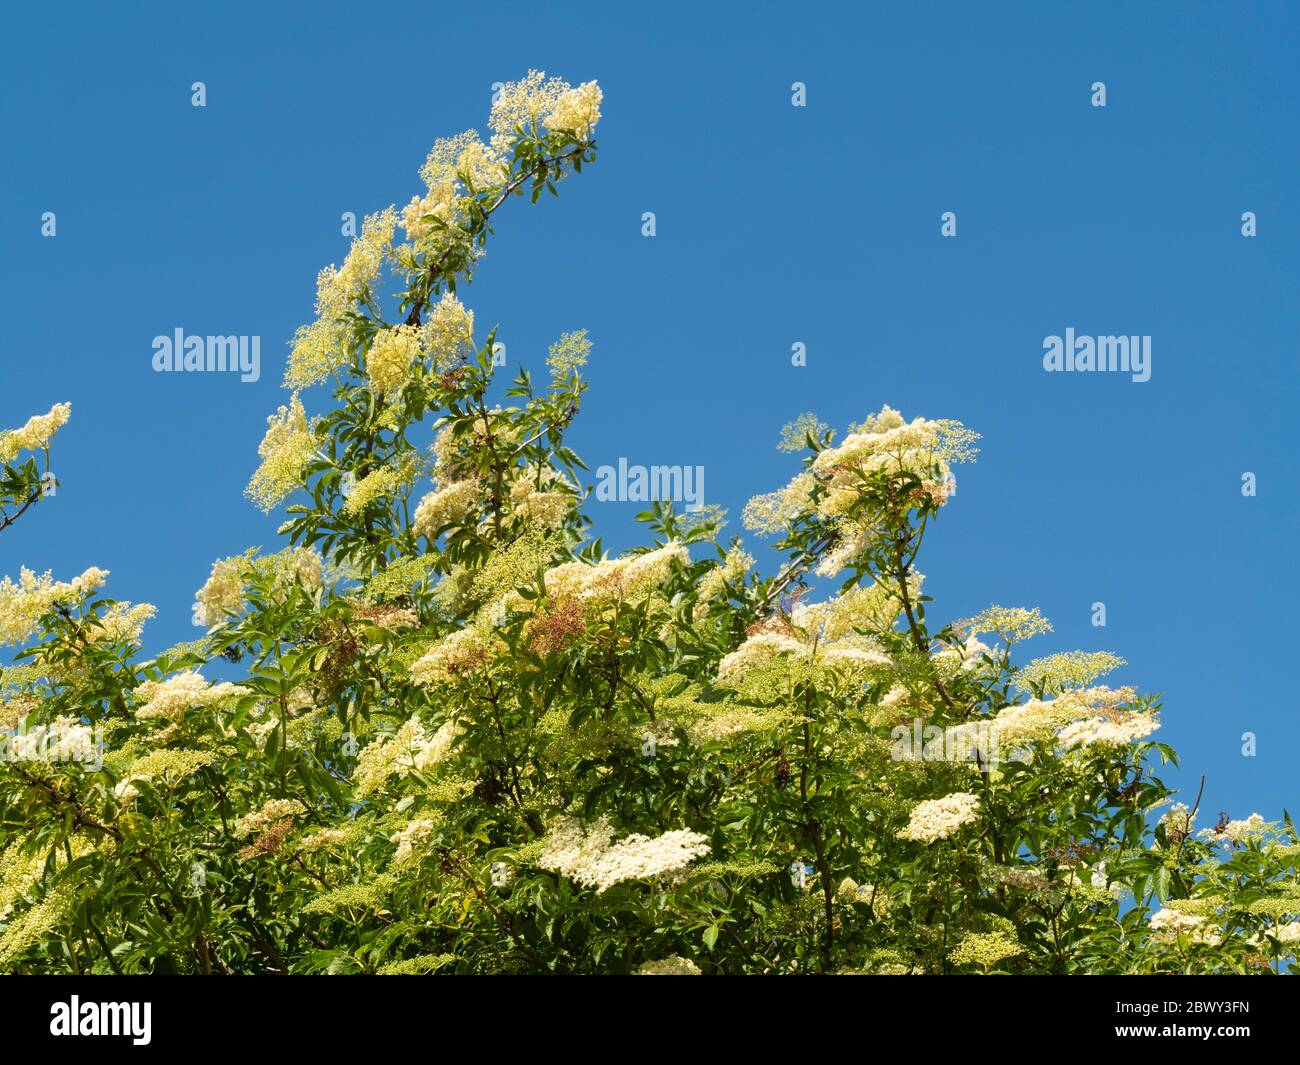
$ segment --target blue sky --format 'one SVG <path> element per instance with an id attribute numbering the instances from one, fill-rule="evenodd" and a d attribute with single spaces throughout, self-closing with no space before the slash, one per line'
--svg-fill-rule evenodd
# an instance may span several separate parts
<path id="1" fill-rule="evenodd" d="M 466 300 L 483 328 L 499 323 L 511 366 L 541 367 L 546 345 L 563 331 L 586 326 L 595 340 L 591 393 L 570 440 L 589 463 L 703 464 L 706 499 L 732 509 L 787 480 L 797 464 L 773 449 L 779 425 L 807 409 L 840 427 L 888 403 L 910 416 L 956 417 L 983 434 L 983 452 L 931 536 L 922 563 L 937 619 L 968 616 L 990 603 L 1039 606 L 1057 626 L 1031 650 L 1112 649 L 1130 662 L 1114 679 L 1166 694 L 1163 738 L 1183 753 L 1185 788 L 1208 774 L 1203 820 L 1300 807 L 1294 772 L 1300 739 L 1292 682 L 1297 464 L 1292 427 L 1296 385 L 1300 19 L 1283 4 L 893 5 L 660 4 L 635 12 L 610 4 L 370 5 L 264 3 L 12 11 L 0 55 L 0 278 L 5 326 L 0 425 L 13 426 L 65 399 L 74 415 L 56 443 L 61 492 L 0 538 L 0 573 L 51 568 L 62 579 L 93 564 L 110 568 L 112 595 L 159 605 L 146 649 L 193 637 L 189 606 L 213 559 L 276 541 L 276 524 L 242 499 L 295 327 L 310 318 L 314 274 L 347 252 L 339 217 L 409 200 L 433 139 L 485 123 L 492 85 L 536 68 L 605 88 L 599 163 L 538 208 L 511 204 Z M 263 379 L 153 373 L 152 338 L 181 326 L 187 333 L 260 335 Z M 1042 339 L 1065 332 L 1152 336 L 1152 378 L 1043 372 Z M 632 544 L 634 504 L 595 504 L 591 511 L 609 546 Z M 958 236 L 940 238 L 942 212 L 957 213 Z M 191 107 L 191 82 L 206 82 L 207 108 Z M 43 211 L 57 212 L 57 237 L 40 236 Z M 1257 213 L 1258 237 L 1240 235 L 1242 212 Z M 1258 734 L 1258 756 L 1241 757 L 1243 731 Z M 657 237 L 641 237 L 642 212 L 656 212 Z M 1107 107 L 1090 106 L 1092 82 L 1106 83 Z M 1090 625 L 1092 602 L 1106 602 L 1107 627 Z M 807 107 L 790 106 L 794 81 L 807 83 Z M 790 366 L 793 342 L 807 344 L 808 366 Z M 1244 471 L 1257 474 L 1258 496 L 1241 496 Z"/>

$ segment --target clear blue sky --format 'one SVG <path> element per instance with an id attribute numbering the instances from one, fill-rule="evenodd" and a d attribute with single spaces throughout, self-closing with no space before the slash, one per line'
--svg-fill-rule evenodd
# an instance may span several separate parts
<path id="1" fill-rule="evenodd" d="M 966 616 L 991 603 L 1040 606 L 1057 628 L 1033 650 L 1110 649 L 1131 662 L 1115 679 L 1166 693 L 1164 738 L 1184 754 L 1183 786 L 1208 773 L 1204 820 L 1300 807 L 1296 695 L 1296 389 L 1300 24 L 1284 4 L 965 3 L 936 5 L 658 4 L 632 13 L 612 4 L 257 4 L 34 6 L 8 12 L 0 60 L 0 226 L 4 343 L 0 425 L 12 426 L 57 401 L 72 401 L 74 418 L 58 439 L 59 495 L 0 538 L 0 574 L 26 564 L 65 577 L 93 563 L 111 569 L 111 594 L 159 605 L 146 650 L 194 636 L 189 606 L 213 559 L 275 541 L 275 524 L 242 499 L 294 328 L 310 318 L 314 273 L 346 253 L 338 217 L 409 200 L 432 140 L 485 122 L 492 85 L 536 68 L 605 87 L 600 162 L 539 208 L 511 205 L 467 298 L 483 327 L 499 322 L 512 366 L 540 367 L 549 340 L 584 325 L 595 339 L 591 394 L 571 440 L 590 463 L 703 464 L 707 500 L 732 508 L 786 480 L 796 464 L 773 449 L 779 424 L 809 408 L 840 427 L 889 402 L 909 416 L 957 417 L 985 435 L 979 465 L 967 467 L 922 560 L 938 618 Z M 263 380 L 151 372 L 151 338 L 180 326 L 189 333 L 261 335 Z M 1042 340 L 1071 326 L 1080 334 L 1151 334 L 1153 379 L 1043 373 Z M 596 504 L 592 512 L 611 547 L 631 544 L 633 504 Z M 957 212 L 958 237 L 940 239 L 941 212 Z M 1257 212 L 1259 237 L 1240 236 L 1241 212 Z M 40 237 L 41 212 L 57 212 L 58 237 Z M 1258 757 L 1240 756 L 1242 731 L 1258 733 Z M 807 83 L 808 107 L 790 107 L 791 82 Z M 191 82 L 207 83 L 207 108 L 190 107 Z M 657 212 L 658 236 L 641 237 L 641 212 Z M 790 367 L 792 342 L 807 343 L 808 367 Z M 1105 81 L 1107 108 L 1090 107 L 1090 84 Z M 1258 475 L 1258 497 L 1241 497 L 1242 472 Z M 1107 603 L 1108 627 L 1089 625 L 1095 600 Z"/>

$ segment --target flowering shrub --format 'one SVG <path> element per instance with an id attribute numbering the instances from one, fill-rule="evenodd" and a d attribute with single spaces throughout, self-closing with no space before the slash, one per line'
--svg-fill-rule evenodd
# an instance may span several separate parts
<path id="1" fill-rule="evenodd" d="M 271 419 L 247 494 L 267 511 L 285 504 L 284 551 L 219 559 L 195 597 L 202 638 L 143 661 L 139 641 L 152 609 L 103 597 L 108 575 L 95 569 L 64 583 L 26 571 L 0 584 L 0 639 L 16 656 L 0 673 L 0 723 L 12 734 L 0 763 L 0 970 L 11 972 L 353 973 L 504 972 L 624 973 L 1261 972 L 1285 970 L 1300 947 L 1300 841 L 1292 824 L 1253 818 L 1202 828 L 1154 774 L 1174 753 L 1153 739 L 1161 709 L 1153 698 L 1098 683 L 1121 659 L 1079 653 L 1020 661 L 1019 644 L 1051 629 L 1037 610 L 996 607 L 937 627 L 917 561 L 926 531 L 955 495 L 955 467 L 974 458 L 977 435 L 954 421 L 907 420 L 886 406 L 840 437 L 808 415 L 784 429 L 781 449 L 804 456 L 790 482 L 746 507 L 744 522 L 786 558 L 768 577 L 713 510 L 684 516 L 662 503 L 643 514 L 647 546 L 611 559 L 589 535 L 578 459 L 563 439 L 586 394 L 587 333 L 572 331 L 551 346 L 544 382 L 522 370 L 493 406 L 495 330 L 483 334 L 456 293 L 476 267 L 498 211 L 516 197 L 538 198 L 595 161 L 601 90 L 532 73 L 497 95 L 487 141 L 471 132 L 436 143 L 421 173 L 427 191 L 369 217 L 346 260 L 317 277 L 317 320 L 297 331 L 285 378 L 291 397 Z M 0 438 L 3 502 L 15 511 L 40 497 L 36 459 L 70 413 L 65 405 Z M 324 386 L 333 396 L 311 415 L 303 395 Z M 834 594 L 809 602 L 812 578 L 836 582 Z M 944 742 L 908 748 L 913 729 Z"/>

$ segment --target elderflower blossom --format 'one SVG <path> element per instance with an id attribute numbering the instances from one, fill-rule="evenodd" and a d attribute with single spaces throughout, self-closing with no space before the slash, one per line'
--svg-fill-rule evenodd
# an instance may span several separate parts
<path id="1" fill-rule="evenodd" d="M 64 606 L 78 602 L 104 586 L 108 571 L 93 566 L 69 582 L 55 582 L 50 571 L 40 576 L 23 566 L 17 583 L 7 577 L 0 581 L 0 646 L 22 644 L 35 633 L 41 620 L 58 606 Z"/>
<path id="2" fill-rule="evenodd" d="M 0 734 L 0 757 L 18 761 L 71 762 L 93 763 L 97 760 L 101 745 L 92 727 L 84 724 L 78 717 L 62 715 L 49 724 L 30 726 L 6 737 Z"/>
<path id="3" fill-rule="evenodd" d="M 907 826 L 898 832 L 899 838 L 926 843 L 931 843 L 951 836 L 962 827 L 976 820 L 979 809 L 979 798 L 974 794 L 958 792 L 939 799 L 922 801 L 913 809 Z"/>
<path id="4" fill-rule="evenodd" d="M 305 807 L 299 800 L 283 799 L 274 799 L 263 804 L 260 808 L 237 819 L 233 827 L 233 833 L 236 838 L 244 838 L 254 834 L 261 834 L 278 823 L 289 819 L 298 814 L 305 812 Z"/>
<path id="5" fill-rule="evenodd" d="M 347 845 L 352 833 L 349 829 L 339 828 L 323 828 L 305 836 L 298 842 L 298 850 L 304 853 L 313 853 L 323 850 L 331 850 Z"/>
<path id="6" fill-rule="evenodd" d="M 948 645 L 932 655 L 932 659 L 937 669 L 942 673 L 949 676 L 961 673 L 974 673 L 984 668 L 983 658 L 992 654 L 992 649 L 973 635 L 956 645 Z"/>
<path id="7" fill-rule="evenodd" d="M 344 514 L 355 516 L 363 513 L 370 504 L 376 500 L 391 495 L 399 490 L 406 479 L 401 471 L 390 466 L 382 466 L 371 471 L 353 485 L 341 509 Z"/>
<path id="8" fill-rule="evenodd" d="M 417 505 L 412 525 L 412 532 L 417 536 L 426 536 L 433 540 L 442 528 L 461 521 L 477 506 L 482 492 L 482 484 L 476 479 L 470 478 L 445 485 L 425 495 Z"/>
<path id="9" fill-rule="evenodd" d="M 291 351 L 283 381 L 284 387 L 297 390 L 319 384 L 347 363 L 347 352 L 351 334 L 349 327 L 337 321 L 322 319 L 296 329 L 291 345 Z"/>
<path id="10" fill-rule="evenodd" d="M 614 843 L 614 831 L 608 819 L 602 817 L 588 827 L 575 818 L 567 818 L 550 828 L 545 838 L 538 863 L 541 867 L 565 876 L 582 886 L 595 887 L 600 893 L 623 881 L 650 879 L 680 870 L 711 850 L 706 836 L 687 830 L 675 830 L 653 838 L 638 834 L 632 834 Z"/>
<path id="11" fill-rule="evenodd" d="M 446 232 L 449 228 L 460 225 L 464 216 L 464 208 L 461 202 L 461 186 L 457 173 L 458 165 L 470 145 L 478 142 L 478 135 L 471 130 L 454 137 L 441 138 L 435 142 L 421 171 L 421 176 L 427 187 L 427 194 L 414 196 L 402 212 L 402 224 L 410 240 L 417 241 Z"/>
<path id="12" fill-rule="evenodd" d="M 524 469 L 523 474 L 510 488 L 510 496 L 515 514 L 525 520 L 550 529 L 560 528 L 574 501 L 572 487 L 562 475 L 547 463 L 539 467 L 534 465 Z"/>
<path id="13" fill-rule="evenodd" d="M 850 432 L 840 444 L 820 451 L 810 467 L 827 492 L 818 507 L 824 517 L 846 512 L 859 496 L 865 478 L 877 474 L 915 476 L 919 481 L 915 502 L 941 506 L 955 494 L 956 484 L 949 462 L 970 460 L 975 452 L 970 443 L 978 437 L 955 422 L 917 418 L 908 424 L 897 411 L 887 406 Z"/>
<path id="14" fill-rule="evenodd" d="M 551 529 L 562 527 L 574 499 L 569 493 L 556 491 L 535 491 L 527 483 L 519 482 L 512 488 L 511 496 L 515 506 L 515 513 L 526 521 Z"/>
<path id="15" fill-rule="evenodd" d="M 194 619 L 206 628 L 210 628 L 241 612 L 243 607 L 245 585 L 244 576 L 249 560 L 245 554 L 215 561 L 205 584 L 197 591 L 193 611 Z"/>
<path id="16" fill-rule="evenodd" d="M 430 820 L 414 820 L 390 837 L 390 841 L 398 845 L 393 857 L 393 865 L 398 866 L 406 864 L 414 857 L 416 848 L 422 844 L 432 833 L 435 827 L 434 822 Z"/>
<path id="17" fill-rule="evenodd" d="M 1164 827 L 1166 841 L 1172 845 L 1177 846 L 1188 836 L 1192 833 L 1194 824 L 1194 812 L 1184 803 L 1180 802 L 1175 804 L 1158 819 L 1157 827 Z"/>
<path id="18" fill-rule="evenodd" d="M 494 151 L 503 152 L 517 137 L 516 128 L 522 129 L 526 132 L 541 125 L 544 118 L 553 114 L 560 100 L 570 89 L 568 83 L 557 77 L 547 78 L 544 72 L 530 70 L 521 81 L 507 83 L 497 91 L 491 109 L 488 124 L 493 133 L 491 144 Z"/>
<path id="19" fill-rule="evenodd" d="M 140 640 L 145 622 L 157 615 L 156 608 L 150 604 L 133 605 L 128 602 L 119 602 L 112 605 L 89 627 L 84 630 L 84 637 L 88 643 L 127 641 L 134 643 Z"/>
<path id="20" fill-rule="evenodd" d="M 280 406 L 276 414 L 268 417 L 268 429 L 258 449 L 261 461 L 244 493 L 264 512 L 268 512 L 302 484 L 303 472 L 317 450 L 315 423 L 309 420 L 297 392 L 294 392 L 289 406 Z"/>
<path id="21" fill-rule="evenodd" d="M 993 605 L 964 623 L 964 628 L 972 634 L 994 633 L 1000 636 L 1008 643 L 1020 642 L 1034 636 L 1052 631 L 1052 626 L 1038 609 L 1010 608 Z"/>
<path id="22" fill-rule="evenodd" d="M 19 429 L 0 432 L 0 463 L 13 462 L 22 450 L 36 451 L 46 449 L 58 430 L 69 421 L 71 410 L 71 403 L 54 404 L 47 414 L 33 416 Z"/>
<path id="23" fill-rule="evenodd" d="M 218 760 L 217 754 L 209 751 L 199 751 L 168 748 L 160 748 L 131 763 L 130 769 L 131 778 L 150 780 L 161 777 L 172 782 L 179 782 Z"/>
<path id="24" fill-rule="evenodd" d="M 480 668 L 488 662 L 492 648 L 490 637 L 475 625 L 453 633 L 435 645 L 412 665 L 410 672 L 412 678 L 418 685 L 429 686 L 452 682 Z"/>
<path id="25" fill-rule="evenodd" d="M 1184 933 L 1197 931 L 1206 921 L 1206 917 L 1182 912 L 1165 907 L 1150 916 L 1149 925 L 1154 932 Z"/>
<path id="26" fill-rule="evenodd" d="M 634 975 L 701 975 L 701 971 L 695 963 L 688 959 L 676 955 L 672 955 L 660 960 L 647 962 L 641 965 Z"/>
<path id="27" fill-rule="evenodd" d="M 442 762 L 448 757 L 456 740 L 463 733 L 460 725 L 453 719 L 449 719 L 430 737 L 419 745 L 412 758 L 413 767 L 420 771 L 425 771 Z"/>
<path id="28" fill-rule="evenodd" d="M 996 931 L 988 933 L 966 933 L 947 957 L 956 965 L 964 965 L 975 964 L 988 967 L 1025 952 L 1017 940 L 1005 932 Z"/>
<path id="29" fill-rule="evenodd" d="M 137 719 L 163 718 L 177 722 L 188 709 L 213 707 L 228 698 L 250 694 L 248 689 L 226 681 L 211 686 L 196 670 L 177 674 L 163 681 L 147 680 L 133 690 L 133 697 L 140 706 L 134 711 Z"/>
<path id="30" fill-rule="evenodd" d="M 1158 718 L 1153 714 L 1135 712 L 1117 717 L 1097 716 L 1073 723 L 1062 730 L 1058 738 L 1064 748 L 1087 748 L 1095 745 L 1110 746 L 1126 745 L 1151 734 L 1161 727 Z"/>
<path id="31" fill-rule="evenodd" d="M 434 189 L 451 181 L 460 180 L 459 175 L 464 174 L 477 189 L 491 183 L 498 177 L 501 161 L 488 145 L 482 142 L 477 132 L 471 130 L 450 138 L 442 138 L 435 142 L 419 174 L 427 186 Z"/>
<path id="32" fill-rule="evenodd" d="M 1300 944 L 1300 921 L 1294 921 L 1273 926 L 1268 932 L 1281 943 L 1285 945 Z"/>
<path id="33" fill-rule="evenodd" d="M 436 304 L 431 307 L 427 321 L 422 328 L 421 338 L 436 370 L 447 370 L 465 361 L 473 349 L 474 312 L 466 309 L 453 293 L 444 293 Z"/>
<path id="34" fill-rule="evenodd" d="M 806 412 L 782 426 L 776 450 L 789 453 L 801 451 L 807 446 L 807 438 L 810 433 L 815 440 L 820 440 L 830 428 L 811 412 Z"/>
<path id="35" fill-rule="evenodd" d="M 838 525 L 838 538 L 831 550 L 826 553 L 815 567 L 814 572 L 819 576 L 826 578 L 833 578 L 844 569 L 861 559 L 875 540 L 875 530 L 865 525 L 840 521 Z"/>
<path id="36" fill-rule="evenodd" d="M 689 551 L 683 544 L 673 541 L 657 549 L 614 559 L 605 559 L 594 565 L 578 561 L 566 562 L 548 569 L 543 575 L 546 594 L 550 600 L 577 599 L 596 610 L 616 601 L 634 601 L 649 595 L 672 574 L 674 566 L 689 563 Z M 532 611 L 534 603 L 511 591 L 501 600 L 504 608 Z"/>
<path id="37" fill-rule="evenodd" d="M 1055 741 L 1065 749 L 1086 748 L 1096 744 L 1122 745 L 1155 731 L 1160 725 L 1155 715 L 1125 709 L 1136 693 L 1130 686 L 1114 689 L 1104 686 L 1067 690 L 1054 699 L 1031 699 L 1024 703 L 1007 706 L 998 712 L 993 721 L 994 730 L 1000 744 L 1010 745 Z"/>
<path id="38" fill-rule="evenodd" d="M 803 662 L 857 672 L 877 670 L 891 665 L 891 659 L 874 639 L 856 633 L 854 626 L 845 622 L 846 612 L 851 612 L 855 604 L 843 605 L 839 598 L 823 603 L 798 605 L 791 616 L 789 629 L 771 628 L 753 633 L 736 649 L 721 659 L 716 677 L 718 683 L 734 686 L 745 680 L 748 675 L 787 658 Z"/>
<path id="39" fill-rule="evenodd" d="M 356 795 L 365 797 L 383 786 L 392 775 L 405 772 L 413 767 L 415 758 L 427 742 L 427 736 L 417 716 L 411 716 L 394 734 L 382 736 L 366 746 L 359 754 L 353 778 Z"/>
<path id="40" fill-rule="evenodd" d="M 742 584 L 754 564 L 754 557 L 737 546 L 728 551 L 721 563 L 709 570 L 697 584 L 694 616 L 698 617 L 706 612 L 710 601 L 722 595 L 728 584 Z"/>
<path id="41" fill-rule="evenodd" d="M 550 113 L 543 119 L 543 124 L 550 133 L 559 130 L 574 132 L 582 139 L 589 138 L 601 116 L 599 108 L 603 97 L 602 91 L 594 80 L 565 91 L 559 98 Z"/>
<path id="42" fill-rule="evenodd" d="M 1217 841 L 1232 844 L 1242 844 L 1265 833 L 1268 827 L 1266 820 L 1258 813 L 1254 813 L 1248 818 L 1228 821 L 1221 827 L 1202 829 L 1197 835 Z"/>
<path id="43" fill-rule="evenodd" d="M 553 377 L 559 379 L 567 377 L 586 364 L 592 347 L 587 329 L 564 333 L 557 341 L 551 344 L 548 350 L 547 364 Z"/>
<path id="44" fill-rule="evenodd" d="M 316 309 L 319 320 L 296 330 L 283 384 L 295 391 L 321 383 L 348 363 L 352 329 L 341 320 L 355 302 L 376 280 L 390 251 L 396 216 L 393 207 L 364 219 L 361 235 L 354 242 L 341 268 L 325 267 L 317 277 Z"/>
<path id="45" fill-rule="evenodd" d="M 1055 692 L 1077 688 L 1085 688 L 1100 676 L 1126 664 L 1125 660 L 1108 652 L 1090 652 L 1075 651 L 1055 654 L 1034 660 L 1017 672 L 1015 679 L 1016 686 L 1023 691 L 1030 691 L 1032 686 L 1041 685 L 1044 691 Z"/>
<path id="46" fill-rule="evenodd" d="M 753 497 L 745 506 L 742 516 L 744 527 L 761 534 L 771 534 L 783 531 L 786 526 L 808 510 L 811 504 L 811 494 L 816 482 L 813 475 L 806 472 L 795 477 L 785 488 L 769 493 Z"/>
<path id="47" fill-rule="evenodd" d="M 318 277 L 316 311 L 321 317 L 336 318 L 345 314 L 377 279 L 391 250 L 392 238 L 397 221 L 394 207 L 390 206 L 364 219 L 361 234 L 354 240 L 342 266 L 336 269 L 332 266 L 325 268 Z"/>
<path id="48" fill-rule="evenodd" d="M 298 581 L 308 593 L 315 592 L 325 579 L 323 558 L 315 548 L 299 547 L 289 549 L 255 560 L 253 551 L 215 561 L 204 584 L 195 594 L 193 617 L 196 624 L 210 628 L 242 613 L 248 581 L 258 575 L 274 577 L 277 601 L 282 600 L 283 592 Z"/>
<path id="49" fill-rule="evenodd" d="M 806 649 L 802 642 L 789 635 L 772 632 L 762 632 L 748 638 L 734 651 L 725 656 L 720 662 L 717 673 L 717 682 L 722 683 L 740 679 L 752 672 L 769 664 L 775 659 L 783 655 L 802 656 Z"/>
<path id="50" fill-rule="evenodd" d="M 1062 699 L 1052 700 L 1031 699 L 1024 703 L 1010 705 L 1000 710 L 994 719 L 994 727 L 1000 743 L 1018 744 L 1049 739 L 1055 735 L 1058 729 L 1078 718 L 1079 710 L 1078 705 Z"/>
<path id="51" fill-rule="evenodd" d="M 399 392 L 410 381 L 412 365 L 420 355 L 420 329 L 413 325 L 402 324 L 391 328 L 381 330 L 375 335 L 366 358 L 366 369 L 371 391 L 378 396 L 388 396 Z"/>

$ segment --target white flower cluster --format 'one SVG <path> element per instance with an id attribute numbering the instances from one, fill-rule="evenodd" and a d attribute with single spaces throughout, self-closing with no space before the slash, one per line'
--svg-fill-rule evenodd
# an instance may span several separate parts
<path id="1" fill-rule="evenodd" d="M 993 720 L 999 744 L 1011 745 L 1052 741 L 1063 750 L 1086 749 L 1095 746 L 1122 746 L 1151 734 L 1161 726 L 1157 714 L 1126 709 L 1126 704 L 1134 697 L 1133 689 L 1097 686 L 1089 689 L 1071 689 L 1052 699 L 1030 699 L 1024 703 L 1004 707 Z"/>
<path id="2" fill-rule="evenodd" d="M 859 612 L 875 604 L 870 595 L 854 596 L 850 595 L 819 604 L 799 605 L 790 616 L 790 629 L 783 631 L 760 631 L 750 636 L 734 651 L 725 656 L 719 664 L 717 679 L 719 683 L 736 685 L 751 673 L 769 666 L 786 657 L 799 661 L 814 661 L 820 665 L 858 673 L 889 667 L 893 662 L 877 642 L 854 631 L 863 620 Z"/>
<path id="3" fill-rule="evenodd" d="M 54 435 L 70 418 L 71 406 L 68 402 L 54 405 L 47 414 L 33 416 L 19 429 L 0 432 L 0 463 L 11 463 L 22 450 L 38 451 L 48 447 Z"/>
<path id="4" fill-rule="evenodd" d="M 1248 818 L 1228 821 L 1222 828 L 1203 829 L 1197 834 L 1219 842 L 1234 844 L 1241 844 L 1264 833 L 1268 827 L 1266 820 L 1258 813 L 1254 813 Z"/>
<path id="5" fill-rule="evenodd" d="M 473 625 L 451 634 L 435 645 L 411 666 L 410 675 L 417 684 L 428 686 L 453 682 L 459 678 L 478 669 L 489 661 L 492 645 L 488 634 Z"/>
<path id="6" fill-rule="evenodd" d="M 1152 931 L 1176 933 L 1195 933 L 1206 921 L 1205 916 L 1181 912 L 1168 908 L 1163 908 L 1150 916 L 1149 925 Z"/>
<path id="7" fill-rule="evenodd" d="M 410 862 L 415 855 L 416 849 L 431 835 L 435 826 L 433 820 L 413 820 L 404 828 L 393 834 L 389 839 L 398 845 L 393 857 L 393 864 L 399 866 Z"/>
<path id="8" fill-rule="evenodd" d="M 685 546 L 677 542 L 671 542 L 664 546 L 648 552 L 604 560 L 594 565 L 576 561 L 553 567 L 544 574 L 546 592 L 549 598 L 575 598 L 597 606 L 607 602 L 640 598 L 650 592 L 669 577 L 675 563 L 685 564 L 689 562 L 689 552 Z M 505 605 L 512 609 L 530 609 L 530 603 L 514 592 L 505 597 Z"/>
<path id="9" fill-rule="evenodd" d="M 24 566 L 16 583 L 7 577 L 0 581 L 0 645 L 15 645 L 23 643 L 35 633 L 41 619 L 60 605 L 71 605 L 103 587 L 109 572 L 93 566 L 69 582 L 56 582 L 49 571 L 39 576 Z"/>
<path id="10" fill-rule="evenodd" d="M 1070 725 L 1059 734 L 1059 741 L 1064 748 L 1085 748 L 1095 745 L 1108 745 L 1113 746 L 1126 745 L 1151 734 L 1159 728 L 1159 720 L 1154 714 L 1134 713 L 1118 720 L 1101 717 L 1088 718 Z"/>
<path id="11" fill-rule="evenodd" d="M 163 718 L 177 722 L 188 709 L 215 706 L 227 698 L 250 694 L 248 689 L 226 682 L 210 686 L 196 670 L 175 675 L 163 681 L 145 681 L 132 692 L 137 703 L 143 704 L 136 709 L 135 715 L 138 719 Z"/>
<path id="12" fill-rule="evenodd" d="M 596 888 L 599 893 L 623 881 L 649 879 L 678 871 L 711 851 L 706 836 L 687 830 L 676 830 L 657 837 L 634 834 L 614 843 L 614 831 L 607 818 L 602 817 L 588 827 L 575 818 L 567 818 L 551 828 L 544 840 L 539 863 L 541 867 L 561 874 L 581 885 Z"/>
<path id="13" fill-rule="evenodd" d="M 233 826 L 233 833 L 239 839 L 255 834 L 260 834 L 277 824 L 305 811 L 304 805 L 297 800 L 275 799 L 267 802 L 257 810 L 240 817 Z"/>
<path id="14" fill-rule="evenodd" d="M 979 800 L 975 794 L 957 792 L 939 799 L 922 801 L 912 811 L 908 825 L 897 833 L 900 838 L 929 843 L 952 836 L 956 831 L 975 820 L 978 816 Z"/>
<path id="15" fill-rule="evenodd" d="M 672 955 L 663 959 L 644 963 L 636 970 L 636 975 L 701 975 L 701 969 L 690 960 L 676 955 Z"/>
<path id="16" fill-rule="evenodd" d="M 60 716 L 51 723 L 22 728 L 10 734 L 8 730 L 0 730 L 0 760 L 53 762 L 74 762 L 89 763 L 98 760 L 99 744 L 92 727 L 84 724 L 76 717 Z"/>
<path id="17" fill-rule="evenodd" d="M 392 735 L 371 743 L 360 754 L 354 776 L 354 781 L 358 795 L 367 795 L 382 786 L 394 773 L 405 777 L 413 771 L 427 771 L 447 758 L 455 741 L 461 733 L 459 725 L 450 718 L 430 737 L 417 716 L 412 716 Z"/>
<path id="18" fill-rule="evenodd" d="M 475 479 L 470 478 L 447 484 L 425 495 L 417 506 L 411 531 L 418 536 L 436 537 L 441 528 L 464 519 L 479 500 L 482 489 L 480 482 Z"/>

